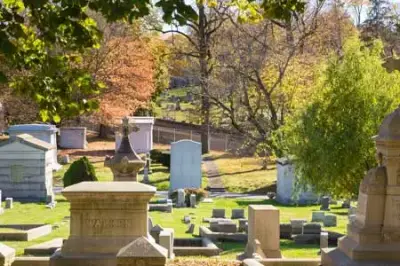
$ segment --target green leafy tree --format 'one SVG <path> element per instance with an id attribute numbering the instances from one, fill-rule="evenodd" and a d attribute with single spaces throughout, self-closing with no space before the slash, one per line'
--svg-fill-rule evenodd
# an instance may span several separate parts
<path id="1" fill-rule="evenodd" d="M 86 70 L 80 67 L 82 59 L 81 54 L 88 49 L 98 48 L 101 40 L 101 33 L 96 23 L 88 14 L 88 10 L 99 13 L 109 22 L 120 20 L 131 21 L 147 15 L 154 4 L 162 9 L 164 21 L 169 22 L 173 20 L 183 24 L 187 18 L 196 17 L 196 13 L 191 6 L 185 4 L 183 0 L 160 0 L 156 1 L 144 0 L 117 1 L 105 0 L 81 0 L 77 1 L 63 0 L 5 0 L 0 3 L 0 59 L 7 66 L 5 71 L 0 71 L 0 81 L 5 82 L 18 94 L 31 97 L 38 104 L 41 119 L 47 121 L 60 122 L 61 117 L 78 115 L 86 111 L 97 109 L 98 103 L 93 99 L 105 86 Z"/>
<path id="2" fill-rule="evenodd" d="M 320 81 L 314 91 L 315 93 L 306 107 L 286 121 L 286 124 L 275 137 L 282 148 L 287 156 L 293 156 L 296 164 L 296 170 L 301 179 L 303 184 L 311 184 L 317 191 L 338 196 L 351 196 L 356 194 L 361 180 L 367 170 L 376 165 L 374 144 L 372 137 L 376 135 L 383 118 L 397 106 L 400 100 L 400 74 L 397 70 L 389 74 L 382 66 L 381 56 L 383 49 L 382 43 L 377 41 L 369 48 L 365 47 L 357 38 L 352 38 L 345 43 L 343 57 L 334 56 L 330 59 L 322 72 Z"/>

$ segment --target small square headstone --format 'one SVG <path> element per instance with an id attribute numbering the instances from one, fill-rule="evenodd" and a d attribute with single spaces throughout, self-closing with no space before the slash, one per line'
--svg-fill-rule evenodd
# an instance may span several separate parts
<path id="1" fill-rule="evenodd" d="M 183 222 L 187 224 L 191 222 L 191 220 L 190 216 L 185 215 L 183 219 Z"/>
<path id="2" fill-rule="evenodd" d="M 225 218 L 225 209 L 213 209 L 212 212 L 212 218 Z"/>
<path id="3" fill-rule="evenodd" d="M 312 222 L 322 222 L 324 221 L 325 213 L 322 211 L 313 211 L 312 214 Z"/>
<path id="4" fill-rule="evenodd" d="M 184 233 L 193 234 L 194 233 L 195 225 L 196 224 L 191 223 L 188 227 L 187 231 Z"/>
<path id="5" fill-rule="evenodd" d="M 232 209 L 232 214 L 231 219 L 243 219 L 245 218 L 245 214 L 244 209 Z"/>
<path id="6" fill-rule="evenodd" d="M 291 219 L 290 221 L 292 228 L 292 234 L 303 234 L 303 226 L 306 222 L 306 220 L 304 219 Z"/>
<path id="7" fill-rule="evenodd" d="M 5 207 L 7 209 L 12 209 L 13 207 L 13 198 L 9 197 L 5 199 L 6 204 Z"/>
<path id="8" fill-rule="evenodd" d="M 195 194 L 191 194 L 190 197 L 190 206 L 191 208 L 195 208 L 196 206 L 196 196 Z"/>
<path id="9" fill-rule="evenodd" d="M 331 210 L 330 209 L 329 206 L 330 198 L 327 196 L 325 196 L 321 198 L 321 205 L 320 210 L 327 211 Z"/>
<path id="10" fill-rule="evenodd" d="M 185 197 L 185 193 L 184 189 L 178 189 L 177 192 L 177 202 L 176 207 L 186 207 Z"/>
<path id="11" fill-rule="evenodd" d="M 328 248 L 328 232 L 321 232 L 320 235 L 320 248 L 321 250 L 325 248 Z"/>
<path id="12" fill-rule="evenodd" d="M 325 217 L 324 223 L 323 223 L 325 227 L 333 227 L 337 226 L 337 219 L 336 215 L 330 214 L 326 214 Z"/>

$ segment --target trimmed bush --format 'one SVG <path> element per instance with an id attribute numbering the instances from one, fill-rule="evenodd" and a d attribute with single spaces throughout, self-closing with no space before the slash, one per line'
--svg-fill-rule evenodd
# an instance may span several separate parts
<path id="1" fill-rule="evenodd" d="M 191 194 L 195 194 L 196 196 L 196 201 L 198 204 L 202 200 L 208 196 L 208 192 L 205 190 L 201 188 L 197 189 L 198 188 L 186 188 L 185 190 L 184 188 L 185 194 L 185 200 L 186 206 L 190 206 L 190 196 Z M 177 200 L 177 189 L 170 194 L 170 198 L 174 201 L 176 202 Z"/>
<path id="2" fill-rule="evenodd" d="M 160 161 L 161 159 L 162 154 L 162 150 L 156 149 L 154 149 L 150 151 L 150 157 L 152 161 L 152 162 L 161 163 Z"/>
<path id="3" fill-rule="evenodd" d="M 72 163 L 69 168 L 65 173 L 63 179 L 64 187 L 66 187 L 85 181 L 98 181 L 95 171 L 94 167 L 85 156 Z"/>

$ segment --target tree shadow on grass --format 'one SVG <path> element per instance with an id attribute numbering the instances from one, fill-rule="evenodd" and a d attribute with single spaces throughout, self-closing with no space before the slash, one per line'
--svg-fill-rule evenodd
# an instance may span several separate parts
<path id="1" fill-rule="evenodd" d="M 264 195 L 268 192 L 276 192 L 277 185 L 275 180 L 273 183 L 260 188 L 258 188 L 254 190 L 246 192 L 246 193 L 251 194 L 264 194 Z"/>
<path id="2" fill-rule="evenodd" d="M 169 177 L 167 178 L 161 179 L 153 181 L 150 181 L 149 184 L 151 185 L 160 183 L 164 182 L 169 181 Z"/>
<path id="3" fill-rule="evenodd" d="M 216 242 L 217 247 L 223 250 L 220 254 L 221 255 L 234 254 L 238 254 L 243 252 L 245 248 L 246 244 L 245 243 L 235 242 L 223 241 L 220 241 Z"/>

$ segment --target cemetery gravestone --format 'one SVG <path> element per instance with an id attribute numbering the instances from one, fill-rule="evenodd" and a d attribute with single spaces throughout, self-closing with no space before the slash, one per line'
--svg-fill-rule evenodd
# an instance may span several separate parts
<path id="1" fill-rule="evenodd" d="M 148 204 L 150 200 L 156 192 L 155 188 L 147 185 L 135 182 L 83 182 L 70 186 L 64 189 L 62 193 L 70 203 L 71 218 L 70 223 L 70 236 L 64 243 L 60 251 L 57 251 L 50 259 L 50 266 L 63 266 L 67 265 L 82 266 L 92 265 L 101 266 L 109 266 L 117 264 L 117 254 L 123 249 L 141 237 L 148 241 Z M 150 242 L 149 245 L 157 249 L 160 246 Z M 145 250 L 143 246 L 136 251 L 143 253 Z"/>
<path id="2" fill-rule="evenodd" d="M 157 224 L 158 225 L 155 225 L 152 229 L 151 227 L 150 234 L 156 242 L 157 243 L 159 243 L 159 237 L 161 232 L 164 231 L 164 228 L 161 226 Z"/>
<path id="3" fill-rule="evenodd" d="M 190 197 L 190 206 L 191 208 L 195 208 L 196 206 L 196 196 L 195 194 L 191 194 Z"/>
<path id="4" fill-rule="evenodd" d="M 294 191 L 296 179 L 295 173 L 294 169 L 295 167 L 289 159 L 285 158 L 277 159 L 277 188 L 276 199 L 279 203 L 284 204 L 290 204 L 294 202 L 301 204 L 307 204 L 314 203 L 318 201 L 317 195 L 313 193 L 311 189 L 304 190 L 300 191 L 300 192 L 296 198 L 293 198 Z"/>
<path id="5" fill-rule="evenodd" d="M 177 202 L 176 207 L 186 207 L 185 194 L 185 193 L 184 189 L 178 189 L 177 194 Z"/>
<path id="6" fill-rule="evenodd" d="M 212 218 L 225 218 L 225 209 L 213 209 L 212 212 Z"/>
<path id="7" fill-rule="evenodd" d="M 248 241 L 245 252 L 245 257 L 251 257 L 253 253 L 255 253 L 257 249 L 254 242 L 258 241 L 260 244 L 260 248 L 267 258 L 281 258 L 280 245 L 280 232 L 279 213 L 279 209 L 278 209 L 271 205 L 249 205 L 248 210 Z"/>
<path id="8" fill-rule="evenodd" d="M 328 232 L 321 232 L 320 235 L 320 248 L 321 250 L 325 248 L 328 248 Z"/>
<path id="9" fill-rule="evenodd" d="M 202 176 L 201 165 L 202 158 L 201 157 L 201 144 L 190 140 L 180 140 L 171 144 L 171 171 L 170 186 L 170 190 L 173 191 L 180 188 L 201 188 L 201 180 Z"/>
<path id="10" fill-rule="evenodd" d="M 87 147 L 86 134 L 86 127 L 61 127 L 60 130 L 60 139 L 59 143 L 60 147 L 70 149 L 86 149 Z"/>
<path id="11" fill-rule="evenodd" d="M 341 207 L 344 208 L 350 208 L 351 206 L 351 201 L 350 200 L 347 200 L 343 201 L 343 202 Z"/>
<path id="12" fill-rule="evenodd" d="M 303 234 L 303 226 L 307 221 L 304 219 L 291 219 L 290 221 L 292 228 L 292 234 Z"/>
<path id="13" fill-rule="evenodd" d="M 0 186 L 3 198 L 11 197 L 16 200 L 28 202 L 36 202 L 40 201 L 45 202 L 48 196 L 53 195 L 53 170 L 51 158 L 53 155 L 54 146 L 46 142 L 40 140 L 27 134 L 21 134 L 11 139 L 0 147 Z"/>
<path id="14" fill-rule="evenodd" d="M 5 200 L 5 208 L 8 209 L 12 209 L 13 207 L 13 198 L 7 197 Z"/>
<path id="15" fill-rule="evenodd" d="M 153 148 L 153 133 L 154 117 L 141 117 L 136 116 L 132 117 L 128 117 L 128 125 L 135 125 L 136 130 L 132 130 L 129 134 L 129 140 L 134 150 L 138 153 L 146 153 L 150 152 Z M 121 143 L 122 138 L 121 134 L 115 134 L 115 138 L 116 150 L 118 150 Z"/>
<path id="16" fill-rule="evenodd" d="M 330 214 L 326 214 L 325 217 L 324 222 L 323 222 L 325 227 L 333 227 L 337 226 L 337 219 L 336 215 Z"/>
<path id="17" fill-rule="evenodd" d="M 331 210 L 330 209 L 329 206 L 330 198 L 327 196 L 325 196 L 321 198 L 321 205 L 320 210 L 327 211 Z"/>
<path id="18" fill-rule="evenodd" d="M 49 148 L 51 156 L 46 157 L 49 161 L 51 165 L 53 170 L 58 170 L 62 167 L 57 163 L 57 145 L 56 134 L 58 130 L 54 125 L 40 124 L 23 124 L 17 125 L 10 126 L 7 130 L 10 136 L 10 140 L 13 141 L 16 137 L 18 135 L 24 134 L 28 134 L 41 141 L 46 142 L 50 144 Z"/>
<path id="19" fill-rule="evenodd" d="M 192 224 L 189 225 L 187 231 L 184 233 L 193 234 L 194 232 L 195 226 L 196 225 L 192 223 Z"/>
<path id="20" fill-rule="evenodd" d="M 232 209 L 232 212 L 231 219 L 244 219 L 245 217 L 244 213 L 244 209 Z"/>
<path id="21" fill-rule="evenodd" d="M 303 234 L 318 234 L 318 236 L 321 232 L 321 224 L 317 223 L 307 223 L 303 225 Z"/>
<path id="22" fill-rule="evenodd" d="M 174 243 L 174 233 L 173 229 L 169 229 L 161 232 L 159 236 L 159 242 L 160 246 L 164 247 L 168 252 L 168 257 L 169 259 L 173 259 L 174 257 L 173 249 Z"/>
<path id="23" fill-rule="evenodd" d="M 280 224 L 280 238 L 283 239 L 291 239 L 292 231 L 292 227 L 290 223 L 283 223 L 285 224 Z"/>
<path id="24" fill-rule="evenodd" d="M 312 222 L 323 222 L 325 217 L 325 213 L 322 211 L 313 211 L 312 214 Z"/>
<path id="25" fill-rule="evenodd" d="M 14 261 L 15 257 L 16 254 L 15 249 L 12 248 L 7 246 L 7 245 L 0 243 L 0 265 L 5 266 L 11 266 Z"/>

